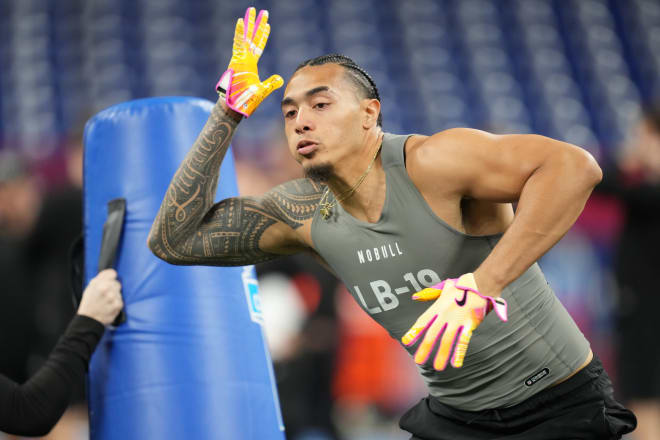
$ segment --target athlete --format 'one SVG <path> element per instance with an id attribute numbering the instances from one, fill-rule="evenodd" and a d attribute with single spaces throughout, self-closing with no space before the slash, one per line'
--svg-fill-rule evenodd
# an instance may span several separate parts
<path id="1" fill-rule="evenodd" d="M 350 59 L 340 55 L 322 56 L 302 63 L 288 82 L 281 105 L 289 150 L 308 176 L 275 187 L 261 197 L 236 197 L 213 203 L 221 163 L 240 120 L 249 116 L 266 96 L 284 83 L 276 74 L 261 83 L 256 67 L 269 35 L 268 14 L 249 8 L 244 18 L 237 21 L 232 60 L 217 86 L 220 96 L 211 116 L 172 180 L 150 232 L 148 244 L 155 255 L 173 264 L 230 266 L 252 264 L 299 252 L 311 253 L 342 280 L 361 307 L 411 353 L 431 393 L 401 418 L 401 427 L 413 434 L 413 439 L 594 439 L 617 438 L 635 428 L 635 416 L 614 400 L 610 380 L 581 332 L 550 289 L 536 261 L 564 235 L 579 215 L 594 186 L 601 180 L 601 170 L 591 155 L 579 147 L 537 135 L 495 135 L 472 129 L 451 129 L 431 136 L 390 134 L 383 131 L 379 93 L 371 77 Z"/>

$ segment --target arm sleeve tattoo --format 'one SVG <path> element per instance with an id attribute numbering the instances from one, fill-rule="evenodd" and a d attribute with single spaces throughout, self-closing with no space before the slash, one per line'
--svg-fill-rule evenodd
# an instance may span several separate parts
<path id="1" fill-rule="evenodd" d="M 218 103 L 203 130 L 172 179 L 149 235 L 149 247 L 156 256 L 173 264 L 233 266 L 260 263 L 280 256 L 263 250 L 259 246 L 259 240 L 268 228 L 279 221 L 294 229 L 301 227 L 303 221 L 313 216 L 322 194 L 324 187 L 307 179 L 298 179 L 279 185 L 260 198 L 248 197 L 229 198 L 213 204 L 219 176 L 219 168 L 238 124 Z"/>

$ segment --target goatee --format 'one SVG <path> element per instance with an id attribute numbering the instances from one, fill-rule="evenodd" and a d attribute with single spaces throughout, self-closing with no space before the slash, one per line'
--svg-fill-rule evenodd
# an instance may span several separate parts
<path id="1" fill-rule="evenodd" d="M 319 165 L 314 165 L 303 169 L 305 177 L 306 177 L 318 183 L 326 183 L 333 174 L 333 166 L 330 164 L 321 164 Z"/>

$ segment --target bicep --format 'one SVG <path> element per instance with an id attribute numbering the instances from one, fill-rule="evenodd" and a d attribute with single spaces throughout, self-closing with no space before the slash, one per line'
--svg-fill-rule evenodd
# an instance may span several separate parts
<path id="1" fill-rule="evenodd" d="M 426 157 L 420 161 L 428 178 L 434 163 L 439 172 L 437 176 L 446 176 L 443 182 L 449 190 L 458 192 L 463 196 L 483 200 L 498 202 L 512 202 L 518 199 L 526 182 L 533 173 L 550 160 L 561 160 L 565 155 L 588 154 L 579 148 L 569 144 L 538 135 L 496 135 L 474 129 L 451 129 L 429 138 L 421 154 Z"/>

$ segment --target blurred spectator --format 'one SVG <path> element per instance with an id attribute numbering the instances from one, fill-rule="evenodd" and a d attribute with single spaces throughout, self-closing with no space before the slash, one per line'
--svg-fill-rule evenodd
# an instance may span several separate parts
<path id="1" fill-rule="evenodd" d="M 38 304 L 35 310 L 42 343 L 39 351 L 44 359 L 74 314 L 69 291 L 68 255 L 71 244 L 82 231 L 82 162 L 81 155 L 82 147 L 80 137 L 75 137 L 64 151 L 64 164 L 66 172 L 66 179 L 62 184 L 50 189 L 44 193 L 41 209 L 33 229 L 27 241 L 30 271 L 33 291 L 37 293 Z"/>
<path id="2" fill-rule="evenodd" d="M 340 438 L 333 420 L 331 385 L 334 372 L 337 343 L 337 323 L 334 307 L 334 295 L 339 282 L 310 257 L 295 256 L 257 265 L 267 338 L 272 356 L 286 433 L 288 440 L 327 440 Z"/>
<path id="3" fill-rule="evenodd" d="M 634 439 L 639 440 L 660 439 L 660 348 L 657 343 L 657 336 L 660 332 L 660 321 L 656 315 L 660 307 L 660 296 L 656 287 L 660 282 L 658 267 L 660 260 L 660 107 L 649 108 L 633 131 L 620 159 L 618 168 L 607 173 L 600 190 L 618 196 L 624 205 L 626 213 L 615 262 L 615 269 L 620 291 L 618 325 L 619 342 L 618 347 L 619 380 L 620 388 L 631 409 L 639 419 Z"/>
<path id="4" fill-rule="evenodd" d="M 29 233 L 34 225 L 38 215 L 41 201 L 39 190 L 35 180 L 29 173 L 25 162 L 19 154 L 5 149 L 0 156 L 0 232 L 5 238 L 10 237 L 22 239 Z"/>
<path id="5" fill-rule="evenodd" d="M 257 265 L 256 269 L 260 285 L 260 294 L 264 315 L 264 327 L 274 367 L 281 409 L 288 440 L 327 440 L 340 438 L 333 420 L 332 381 L 335 370 L 335 362 L 338 333 L 334 299 L 339 283 L 336 278 L 323 268 L 311 256 L 297 255 Z M 290 155 L 282 133 L 278 130 L 270 134 L 270 144 L 236 144 L 236 171 L 241 195 L 260 195 L 273 186 L 302 176 L 300 168 Z"/>
<path id="6" fill-rule="evenodd" d="M 427 395 L 427 390 L 408 354 L 387 332 L 362 310 L 343 285 L 337 293 L 337 310 L 339 326 L 337 362 L 333 383 L 334 405 L 340 427 L 347 438 L 392 438 L 397 434 L 402 434 L 397 421 L 403 412 Z"/>
<path id="7" fill-rule="evenodd" d="M 30 369 L 31 373 L 41 366 L 74 315 L 71 298 L 68 265 L 68 255 L 71 244 L 82 232 L 82 129 L 73 133 L 66 144 L 60 159 L 63 177 L 58 185 L 54 185 L 44 193 L 41 208 L 34 227 L 26 241 L 27 248 L 28 266 L 30 273 L 30 290 L 35 296 L 34 314 L 37 337 Z M 71 409 L 65 413 L 60 422 L 49 438 L 56 439 L 70 439 L 87 430 L 87 413 L 85 405 L 84 378 L 80 376 L 74 386 Z"/>
<path id="8" fill-rule="evenodd" d="M 19 155 L 5 149 L 0 154 L 0 279 L 2 283 L 2 295 L 0 295 L 0 349 L 2 353 L 0 357 L 0 372 L 15 381 L 22 382 L 28 378 L 27 365 L 34 339 L 34 293 L 28 287 L 29 271 L 26 263 L 27 255 L 25 241 L 35 222 L 40 204 L 40 195 L 35 181 L 29 174 L 25 163 Z"/>
<path id="9" fill-rule="evenodd" d="M 73 316 L 67 266 L 69 246 L 82 229 L 82 158 L 81 131 L 73 136 L 60 157 L 63 178 L 63 183 L 43 193 L 37 176 L 45 173 L 30 173 L 25 160 L 18 154 L 5 150 L 0 157 L 0 276 L 4 283 L 3 294 L 0 300 L 0 346 L 4 354 L 0 362 L 0 373 L 21 384 L 40 367 Z M 87 429 L 85 406 L 78 406 L 77 410 L 66 414 L 49 438 L 71 439 L 78 432 Z M 84 402 L 83 378 L 79 378 L 76 387 L 74 402 Z"/>

